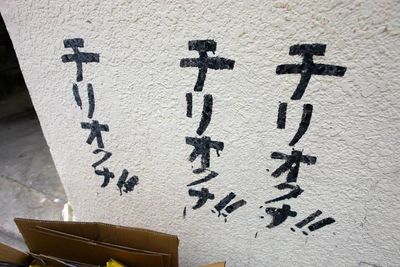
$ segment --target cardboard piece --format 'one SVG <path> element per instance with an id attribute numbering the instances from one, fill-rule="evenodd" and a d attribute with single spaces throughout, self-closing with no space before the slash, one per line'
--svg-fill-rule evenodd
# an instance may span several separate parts
<path id="1" fill-rule="evenodd" d="M 131 267 L 178 267 L 178 249 L 179 241 L 176 236 L 143 229 L 119 226 L 102 223 L 86 222 L 75 222 L 47 221 L 24 219 L 17 218 L 15 221 L 30 251 L 30 255 L 9 247 L 0 243 L 0 261 L 10 262 L 20 264 L 29 264 L 34 260 L 41 262 L 46 262 L 57 267 L 66 266 L 64 262 L 80 262 L 79 266 L 103 266 L 110 258 L 114 258 Z M 202 267 L 225 267 L 225 263 L 218 263 L 209 265 Z"/>
<path id="2" fill-rule="evenodd" d="M 45 234 L 52 234 L 56 236 L 60 237 L 60 242 L 62 238 L 72 239 L 88 243 L 94 243 L 100 246 L 113 248 L 122 250 L 124 251 L 135 252 L 138 254 L 146 254 L 154 256 L 161 256 L 163 261 L 164 267 L 170 267 L 171 257 L 169 254 L 167 254 L 155 252 L 143 250 L 138 249 L 129 247 L 122 246 L 110 243 L 100 241 L 96 241 L 92 240 L 79 236 L 77 236 L 45 228 L 38 226 L 34 230 Z"/>
<path id="3" fill-rule="evenodd" d="M 178 267 L 178 249 L 179 239 L 175 236 L 143 229 L 119 226 L 102 223 L 82 222 L 45 221 L 24 219 L 17 218 L 15 221 L 20 231 L 23 236 L 28 247 L 34 253 L 38 244 L 35 235 L 31 233 L 30 229 L 40 227 L 49 229 L 80 237 L 86 238 L 90 240 L 103 242 L 121 246 L 171 255 L 170 264 L 171 267 Z"/>
<path id="4" fill-rule="evenodd" d="M 15 249 L 8 246 L 0 243 L 0 261 L 16 263 L 21 264 L 27 264 L 29 263 L 31 259 L 28 254 Z"/>
<path id="5" fill-rule="evenodd" d="M 87 242 L 60 236 L 50 233 L 43 232 L 35 229 L 30 229 L 32 235 L 37 241 L 34 246 L 34 249 L 30 248 L 33 253 L 40 253 L 46 255 L 67 259 L 88 264 L 103 266 L 111 258 L 117 259 L 128 266 L 143 267 L 153 266 L 156 267 L 164 267 L 163 261 L 161 255 L 155 255 L 126 251 L 121 249 L 117 249 L 97 244 L 93 242 Z"/>

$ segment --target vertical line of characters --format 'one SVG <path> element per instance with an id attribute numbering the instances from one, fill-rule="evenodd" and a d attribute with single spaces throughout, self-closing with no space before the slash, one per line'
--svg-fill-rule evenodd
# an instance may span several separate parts
<path id="1" fill-rule="evenodd" d="M 98 167 L 107 161 L 112 156 L 112 152 L 104 150 L 105 146 L 103 140 L 103 132 L 109 132 L 109 125 L 100 123 L 99 120 L 93 119 L 95 112 L 95 96 L 92 82 L 88 82 L 86 86 L 87 90 L 88 110 L 87 117 L 90 121 L 79 123 L 82 129 L 90 131 L 86 143 L 92 145 L 93 141 L 96 140 L 97 148 L 91 153 L 96 154 L 103 154 L 103 157 L 92 165 L 95 175 L 103 177 L 103 181 L 100 187 L 106 187 L 110 182 L 110 180 L 115 178 L 114 173 L 109 168 L 104 166 L 100 170 Z M 61 59 L 63 63 L 75 62 L 77 70 L 76 77 L 76 82 L 73 82 L 72 91 L 76 105 L 82 110 L 83 107 L 80 92 L 80 84 L 83 80 L 83 63 L 100 63 L 100 53 L 95 53 L 81 52 L 78 48 L 84 48 L 84 41 L 82 38 L 64 39 L 64 48 L 72 48 L 73 54 L 68 54 L 62 55 Z M 138 176 L 134 175 L 129 177 L 129 172 L 124 168 L 116 184 L 120 194 L 133 191 L 139 182 Z"/>
<path id="2" fill-rule="evenodd" d="M 303 150 L 293 148 L 302 138 L 309 128 L 314 108 L 312 104 L 308 103 L 303 105 L 303 110 L 298 129 L 289 143 L 293 150 L 288 154 L 280 152 L 271 152 L 271 159 L 283 160 L 283 162 L 278 168 L 271 173 L 271 177 L 278 178 L 283 174 L 287 173 L 285 181 L 274 186 L 278 190 L 288 192 L 280 196 L 266 201 L 260 208 L 273 218 L 270 223 L 265 226 L 268 228 L 273 228 L 282 224 L 290 217 L 297 217 L 297 212 L 293 210 L 289 204 L 285 203 L 280 206 L 272 206 L 271 204 L 299 197 L 304 191 L 297 183 L 300 166 L 301 164 L 312 165 L 316 164 L 317 160 L 316 156 L 303 154 Z M 300 74 L 300 80 L 296 88 L 291 97 L 291 101 L 296 101 L 301 100 L 311 79 L 312 75 L 336 76 L 341 77 L 345 74 L 347 68 L 340 66 L 314 63 L 314 56 L 325 56 L 326 44 L 313 43 L 315 44 L 297 44 L 290 47 L 289 55 L 297 55 L 303 57 L 302 64 L 283 64 L 276 67 L 276 74 L 280 75 L 285 74 Z M 331 217 L 327 217 L 316 222 L 308 226 L 309 233 L 303 228 L 323 213 L 319 209 L 314 212 L 290 228 L 294 233 L 299 230 L 306 235 L 336 221 Z M 289 104 L 288 102 L 281 102 L 278 107 L 277 126 L 278 129 L 285 129 L 286 125 L 286 115 Z M 265 219 L 265 216 L 260 216 L 261 219 Z"/>
<path id="3" fill-rule="evenodd" d="M 207 201 L 211 201 L 216 198 L 215 194 L 207 187 L 206 183 L 218 177 L 220 174 L 210 168 L 211 163 L 211 150 L 214 150 L 219 158 L 220 152 L 224 150 L 224 142 L 211 139 L 211 137 L 205 134 L 211 122 L 213 111 L 215 106 L 212 94 L 203 94 L 203 91 L 208 70 L 234 70 L 235 60 L 219 57 L 209 57 L 208 53 L 212 52 L 214 55 L 218 44 L 213 40 L 192 40 L 188 42 L 188 51 L 198 51 L 199 58 L 184 58 L 180 60 L 180 68 L 193 67 L 198 68 L 198 73 L 197 80 L 193 89 L 194 93 L 203 96 L 203 106 L 200 121 L 196 131 L 197 137 L 186 136 L 186 145 L 194 146 L 188 158 L 189 162 L 193 162 L 200 157 L 200 166 L 192 170 L 193 174 L 201 177 L 188 184 L 188 195 L 197 199 L 196 203 L 191 207 L 194 211 L 206 205 Z M 246 204 L 246 200 L 242 199 L 235 201 L 236 195 L 234 192 L 230 192 L 216 204 L 211 211 L 219 217 L 222 215 L 226 223 L 228 215 Z M 186 95 L 187 108 L 186 115 L 188 118 L 192 118 L 193 112 L 193 93 L 189 91 Z M 183 216 L 185 219 L 187 212 L 187 208 L 184 207 Z"/>

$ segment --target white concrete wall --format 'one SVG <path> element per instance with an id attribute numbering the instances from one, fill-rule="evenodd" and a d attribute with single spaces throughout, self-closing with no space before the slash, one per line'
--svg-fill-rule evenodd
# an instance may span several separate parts
<path id="1" fill-rule="evenodd" d="M 399 1 L 391 0 L 373 1 L 168 1 L 86 1 L 2 0 L 0 8 L 14 44 L 24 76 L 49 146 L 77 220 L 102 221 L 169 232 L 180 236 L 181 266 L 191 266 L 226 259 L 229 266 L 400 266 L 399 210 L 400 206 L 399 188 L 400 70 L 398 62 L 400 49 Z M 305 102 L 314 106 L 310 128 L 294 148 L 318 157 L 316 165 L 301 165 L 297 184 L 305 191 L 299 197 L 271 204 L 275 208 L 288 203 L 298 214 L 273 229 L 265 228 L 271 219 L 265 212 L 263 203 L 288 191 L 279 191 L 273 186 L 285 181 L 285 175 L 275 179 L 270 174 L 283 162 L 270 157 L 272 151 L 290 153 L 289 141 L 297 130 Z M 219 158 L 211 151 L 211 169 L 219 173 L 218 177 L 192 189 L 208 188 L 216 197 L 197 210 L 191 210 L 197 199 L 189 196 L 187 184 L 197 179 L 191 168 L 199 162 L 190 163 L 187 159 L 193 147 L 185 144 L 185 136 L 195 136 L 202 107 L 202 96 L 206 93 L 214 95 L 214 109 L 211 122 L 205 134 L 225 143 L 225 147 Z M 315 62 L 348 67 L 344 77 L 313 76 L 302 100 L 289 100 L 299 80 L 299 75 L 275 75 L 275 69 L 280 64 L 301 62 L 301 56 L 289 56 L 289 46 L 300 43 L 322 43 L 327 45 L 325 57 L 315 57 Z M 90 121 L 87 117 L 86 85 L 90 81 L 93 85 L 96 102 L 94 119 L 109 125 L 110 131 L 103 134 L 104 148 L 114 154 L 103 166 L 110 168 L 116 176 L 107 187 L 101 189 L 102 177 L 95 175 L 91 165 L 102 156 L 91 153 L 98 146 L 85 144 L 89 132 L 80 128 L 80 122 Z M 188 40 L 213 39 L 218 43 L 216 55 L 235 60 L 234 70 L 209 70 L 203 93 L 192 92 L 198 73 L 197 68 L 180 68 L 180 58 L 199 57 L 196 51 L 188 51 Z M 101 62 L 84 65 L 82 82 L 78 83 L 82 97 L 83 109 L 77 108 L 72 93 L 72 85 L 76 78 L 75 63 L 63 64 L 60 57 L 73 51 L 63 47 L 63 39 L 80 37 L 86 41 L 81 51 L 99 53 Z M 333 217 L 337 222 L 305 236 L 298 230 L 292 232 L 289 228 L 318 209 L 324 213 L 318 218 Z M 230 214 L 226 223 L 209 210 L 230 191 L 236 193 L 236 200 L 245 199 L 247 204 Z M 140 182 L 133 192 L 120 196 L 115 183 L 124 168 L 139 177 Z M 279 101 L 288 102 L 287 127 L 283 131 L 275 128 Z M 186 118 L 186 92 L 194 93 L 193 119 Z M 187 207 L 187 216 L 183 218 L 183 207 Z"/>

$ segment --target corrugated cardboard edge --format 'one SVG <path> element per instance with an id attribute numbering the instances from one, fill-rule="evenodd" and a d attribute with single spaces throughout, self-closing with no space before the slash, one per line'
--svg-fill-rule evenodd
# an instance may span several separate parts
<path id="1" fill-rule="evenodd" d="M 20 251 L 4 244 L 0 243 L 0 261 L 22 264 L 29 264 L 31 260 L 30 256 L 26 253 Z"/>
<path id="2" fill-rule="evenodd" d="M 120 234 L 126 231 L 127 233 L 134 232 L 141 236 L 145 235 L 144 241 L 160 238 L 164 240 L 168 240 L 169 245 L 167 251 L 170 251 L 166 254 L 171 254 L 171 267 L 179 267 L 178 258 L 179 260 L 178 251 L 179 240 L 176 235 L 172 235 L 151 230 L 144 229 L 125 226 L 114 225 L 105 223 L 93 222 L 71 222 L 55 221 L 37 220 L 18 218 L 14 219 L 23 236 L 27 229 L 38 225 L 55 230 L 59 230 L 71 233 L 70 230 L 73 230 L 74 234 L 78 235 L 82 234 L 82 231 L 75 232 L 80 228 L 84 229 L 84 228 L 88 229 L 88 225 L 92 230 L 93 228 L 92 235 L 97 241 L 103 230 L 104 233 L 104 228 L 109 228 L 116 232 L 114 236 L 125 236 Z M 28 239 L 24 236 L 25 241 L 29 249 L 37 241 Z M 160 244 L 163 243 L 165 248 L 167 243 L 159 241 L 162 243 L 150 243 L 154 246 L 160 247 Z M 163 251 L 154 250 L 156 252 L 161 252 Z M 145 249 L 152 251 L 154 249 Z M 69 227 L 69 230 L 65 229 Z M 140 249 L 144 249 L 139 247 L 138 247 Z"/>
<path id="3" fill-rule="evenodd" d="M 18 221 L 23 221 L 32 223 L 36 222 L 41 223 L 47 223 L 54 224 L 52 223 L 66 224 L 85 225 L 89 224 L 98 225 L 108 226 L 108 227 L 124 229 L 150 233 L 162 236 L 172 237 L 176 237 L 176 241 L 178 246 L 179 244 L 179 240 L 176 235 L 165 233 L 160 232 L 152 230 L 127 226 L 117 225 L 108 223 L 100 222 L 93 222 L 89 221 L 85 222 L 79 221 L 64 221 L 44 220 L 38 220 L 34 219 L 24 218 L 16 217 L 18 218 L 14 218 L 14 222 L 18 224 Z"/>

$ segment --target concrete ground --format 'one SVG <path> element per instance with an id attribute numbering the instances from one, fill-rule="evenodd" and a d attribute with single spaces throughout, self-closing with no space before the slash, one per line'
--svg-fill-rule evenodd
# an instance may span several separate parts
<path id="1" fill-rule="evenodd" d="M 43 219 L 61 220 L 61 212 L 66 201 L 66 196 L 53 162 L 38 120 L 34 112 L 27 112 L 27 113 L 9 118 L 0 120 L 0 242 L 25 250 L 26 248 L 18 231 L 13 220 L 16 217 Z"/>

